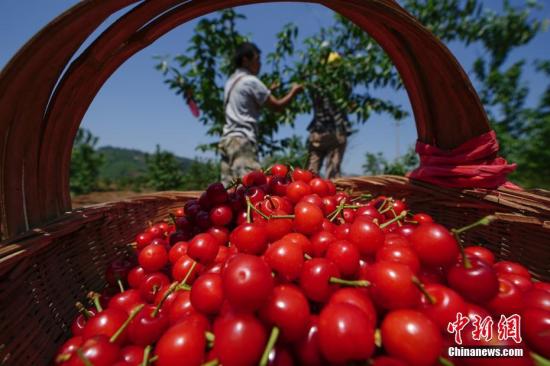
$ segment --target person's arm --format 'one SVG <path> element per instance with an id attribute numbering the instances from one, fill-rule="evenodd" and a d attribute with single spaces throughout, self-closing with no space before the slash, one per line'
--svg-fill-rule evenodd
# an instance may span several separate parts
<path id="1" fill-rule="evenodd" d="M 293 84 L 291 89 L 286 95 L 279 99 L 270 94 L 266 101 L 265 105 L 272 110 L 277 111 L 283 111 L 286 106 L 290 104 L 297 94 L 303 90 L 302 85 L 297 84 Z"/>

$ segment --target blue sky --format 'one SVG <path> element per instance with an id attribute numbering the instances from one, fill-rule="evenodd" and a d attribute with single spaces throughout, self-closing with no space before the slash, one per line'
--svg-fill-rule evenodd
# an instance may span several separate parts
<path id="1" fill-rule="evenodd" d="M 99 146 L 109 145 L 128 148 L 135 148 L 150 152 L 154 151 L 156 143 L 180 156 L 193 157 L 212 157 L 212 154 L 205 154 L 194 150 L 197 144 L 213 141 L 205 135 L 206 129 L 190 113 L 181 96 L 177 96 L 164 85 L 162 75 L 154 69 L 155 61 L 153 57 L 159 55 L 175 55 L 186 50 L 196 19 L 173 30 L 125 62 L 103 86 L 85 115 L 82 126 L 91 130 L 93 134 L 99 137 Z M 248 17 L 240 23 L 240 31 L 251 36 L 252 40 L 260 46 L 264 55 L 275 48 L 275 33 L 286 23 L 293 22 L 299 26 L 301 37 L 311 35 L 321 26 L 332 22 L 333 12 L 319 5 L 300 3 L 279 3 L 244 6 L 237 9 Z M 0 0 L 0 67 L 4 66 L 20 47 L 52 19 L 79 1 L 73 0 Z M 398 149 L 401 154 L 416 141 L 416 132 L 412 112 L 411 117 L 404 120 L 397 129 L 395 123 L 388 115 L 373 115 L 367 123 L 359 128 L 359 133 L 351 137 L 343 166 L 344 173 L 360 174 L 366 152 L 383 152 L 388 159 L 396 158 Z M 529 45 L 515 50 L 508 62 L 524 57 L 530 60 L 550 57 L 550 33 L 548 31 L 538 35 Z M 473 60 L 485 51 L 476 45 L 465 48 L 458 44 L 448 44 L 451 50 L 470 76 Z M 540 92 L 546 87 L 545 81 L 530 70 L 524 76 L 531 89 L 529 103 L 534 105 Z M 297 134 L 306 137 L 305 127 L 312 116 L 300 116 L 294 129 L 285 126 L 280 132 L 281 137 Z M 410 109 L 408 97 L 404 90 L 399 92 L 380 90 L 376 96 L 390 99 Z M 539 18 L 550 18 L 550 0 L 541 0 L 545 7 L 533 15 Z M 497 10 L 501 7 L 501 0 L 484 1 L 485 6 Z M 109 18 L 99 30 L 103 30 L 114 18 Z M 521 4 L 523 0 L 515 0 L 511 4 Z"/>

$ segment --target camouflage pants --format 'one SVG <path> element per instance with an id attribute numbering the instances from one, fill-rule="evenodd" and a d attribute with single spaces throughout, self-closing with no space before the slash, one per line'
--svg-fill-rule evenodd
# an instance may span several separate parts
<path id="1" fill-rule="evenodd" d="M 344 133 L 324 132 L 311 132 L 308 141 L 308 161 L 307 168 L 317 174 L 319 174 L 325 159 L 327 160 L 326 167 L 326 177 L 330 179 L 338 177 L 341 175 L 341 166 L 347 143 L 347 137 Z"/>
<path id="2" fill-rule="evenodd" d="M 261 165 L 258 161 L 256 145 L 248 139 L 244 137 L 235 137 L 223 137 L 219 144 L 219 148 L 221 153 L 221 181 L 226 187 L 235 179 L 240 177 L 253 170 L 261 169 Z"/>

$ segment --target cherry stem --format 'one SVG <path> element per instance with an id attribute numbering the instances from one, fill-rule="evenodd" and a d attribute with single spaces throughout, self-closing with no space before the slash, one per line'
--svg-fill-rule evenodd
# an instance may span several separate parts
<path id="1" fill-rule="evenodd" d="M 75 305 L 78 311 L 83 314 L 83 315 L 86 320 L 90 319 L 93 315 L 90 311 L 87 310 L 81 302 L 76 302 Z"/>
<path id="2" fill-rule="evenodd" d="M 238 179 L 235 179 L 231 182 L 230 183 L 227 187 L 223 187 L 227 190 L 228 190 L 237 186 L 241 183 L 241 179 L 240 178 L 236 178 Z"/>
<path id="3" fill-rule="evenodd" d="M 412 281 L 422 293 L 427 298 L 430 303 L 430 304 L 434 305 L 436 304 L 436 300 L 435 299 L 425 288 L 424 284 L 415 276 L 413 276 L 412 279 Z"/>
<path id="4" fill-rule="evenodd" d="M 214 342 L 215 338 L 215 336 L 212 332 L 206 331 L 205 332 L 205 338 L 210 342 Z"/>
<path id="5" fill-rule="evenodd" d="M 374 338 L 375 345 L 378 347 L 382 347 L 382 338 L 381 331 L 378 327 L 375 331 Z"/>
<path id="6" fill-rule="evenodd" d="M 309 254 L 305 253 L 304 256 L 305 259 L 307 260 L 311 260 L 312 258 Z"/>
<path id="7" fill-rule="evenodd" d="M 252 205 L 248 204 L 250 202 L 248 196 L 247 199 L 247 203 L 246 214 L 247 218 L 246 221 L 247 223 L 251 223 L 252 222 L 251 211 L 251 206 Z"/>
<path id="8" fill-rule="evenodd" d="M 173 213 L 169 213 L 169 216 L 171 220 L 174 225 L 176 224 L 176 218 L 174 214 Z"/>
<path id="9" fill-rule="evenodd" d="M 112 336 L 109 341 L 111 342 L 109 343 L 115 343 L 116 341 L 125 330 L 133 319 L 134 319 L 143 308 L 146 304 L 140 304 L 133 308 L 129 316 L 128 317 L 118 330 Z"/>
<path id="10" fill-rule="evenodd" d="M 82 362 L 85 366 L 94 366 L 90 360 L 85 356 L 80 348 L 79 347 L 76 351 L 77 355 Z"/>
<path id="11" fill-rule="evenodd" d="M 350 202 L 354 202 L 359 201 L 363 199 L 367 199 L 372 198 L 372 194 L 363 194 L 359 195 L 359 196 L 352 199 L 351 200 Z"/>
<path id="12" fill-rule="evenodd" d="M 205 332 L 205 337 L 208 343 L 208 347 L 211 348 L 213 347 L 215 340 L 215 336 L 212 332 L 206 331 Z"/>
<path id="13" fill-rule="evenodd" d="M 357 209 L 362 206 L 359 205 L 344 205 L 343 208 L 346 209 Z"/>
<path id="14" fill-rule="evenodd" d="M 386 212 L 387 210 L 388 212 L 388 208 L 386 207 L 387 203 L 391 202 L 393 200 L 390 198 L 388 198 L 384 200 L 381 205 L 378 209 L 378 212 L 381 214 Z M 391 205 L 390 206 L 391 208 Z"/>
<path id="15" fill-rule="evenodd" d="M 295 218 L 295 215 L 288 214 L 290 215 L 272 215 L 267 219 L 290 219 Z"/>
<path id="16" fill-rule="evenodd" d="M 88 293 L 88 298 L 92 300 L 94 305 L 96 308 L 98 312 L 102 312 L 103 310 L 99 300 L 100 299 L 100 295 L 97 293 L 92 291 Z"/>
<path id="17" fill-rule="evenodd" d="M 440 356 L 438 359 L 439 364 L 443 365 L 444 366 L 454 366 L 454 363 L 449 360 L 445 358 Z"/>
<path id="18" fill-rule="evenodd" d="M 142 363 L 141 362 L 140 366 L 148 366 L 149 364 L 150 359 L 149 358 L 152 348 L 149 344 L 144 350 L 144 353 Z"/>
<path id="19" fill-rule="evenodd" d="M 55 362 L 57 364 L 62 363 L 67 361 L 71 358 L 72 354 L 70 353 L 63 353 L 65 354 L 60 354 L 56 357 Z"/>
<path id="20" fill-rule="evenodd" d="M 151 315 L 152 318 L 155 318 L 158 314 L 164 303 L 171 293 L 172 294 L 178 287 L 178 282 L 175 282 L 171 284 L 169 288 L 163 296 L 161 300 L 160 300 L 158 304 L 153 311 Z"/>
<path id="21" fill-rule="evenodd" d="M 396 216 L 392 219 L 381 224 L 379 227 L 382 229 L 388 226 L 397 221 L 397 222 L 407 216 L 406 215 L 407 211 L 403 211 L 398 215 Z"/>
<path id="22" fill-rule="evenodd" d="M 276 326 L 275 325 L 272 329 L 269 339 L 259 364 L 261 366 L 267 366 L 269 358 L 269 354 L 270 354 L 278 338 L 280 331 L 278 327 Z"/>
<path id="23" fill-rule="evenodd" d="M 550 360 L 547 359 L 534 352 L 530 352 L 531 357 L 533 360 L 535 364 L 535 366 L 550 366 Z"/>
<path id="24" fill-rule="evenodd" d="M 151 363 L 156 362 L 158 360 L 158 356 L 156 355 L 152 357 L 149 359 L 150 364 Z"/>
<path id="25" fill-rule="evenodd" d="M 460 251 L 462 259 L 464 264 L 464 268 L 468 269 L 472 267 L 471 261 L 467 258 L 462 241 L 460 237 L 460 234 L 475 227 L 483 225 L 485 226 L 490 224 L 492 221 L 496 220 L 496 216 L 492 215 L 488 215 L 477 221 L 471 224 L 458 229 L 451 229 L 451 231 L 457 241 Z"/>
<path id="26" fill-rule="evenodd" d="M 193 263 L 191 266 L 191 267 L 182 281 L 181 281 L 179 286 L 183 288 L 186 284 L 187 281 L 194 270 L 197 264 L 197 262 L 193 261 Z"/>
<path id="27" fill-rule="evenodd" d="M 248 207 L 257 213 L 263 218 L 267 220 L 270 218 L 264 213 L 260 211 L 262 210 L 257 209 L 251 202 L 249 197 L 247 196 L 246 195 L 247 209 L 247 216 L 250 211 L 248 211 Z"/>
<path id="28" fill-rule="evenodd" d="M 481 225 L 487 226 L 488 225 L 493 221 L 497 220 L 496 216 L 492 215 L 488 215 L 477 221 L 471 224 L 461 228 L 457 229 L 453 229 L 451 230 L 452 232 L 457 234 L 461 234 L 461 233 Z"/>
<path id="29" fill-rule="evenodd" d="M 345 200 L 342 200 L 338 205 L 336 209 L 331 213 L 328 216 L 329 221 L 332 222 L 336 219 L 344 208 L 345 204 Z"/>
<path id="30" fill-rule="evenodd" d="M 395 218 L 397 215 L 394 209 L 392 208 L 391 207 L 391 211 Z M 402 226 L 402 224 L 399 220 L 398 222 L 397 220 L 398 226 Z M 406 217 L 405 215 L 404 219 Z"/>
<path id="31" fill-rule="evenodd" d="M 345 280 L 340 278 L 334 277 L 330 277 L 329 282 L 329 283 L 343 285 L 353 287 L 366 287 L 370 286 L 370 282 L 365 280 Z"/>
<path id="32" fill-rule="evenodd" d="M 122 282 L 120 278 L 117 278 L 117 283 L 119 287 L 120 292 L 123 293 L 125 290 Z"/>
<path id="33" fill-rule="evenodd" d="M 218 359 L 214 359 L 212 360 L 202 364 L 201 366 L 215 366 L 219 365 L 219 361 Z"/>

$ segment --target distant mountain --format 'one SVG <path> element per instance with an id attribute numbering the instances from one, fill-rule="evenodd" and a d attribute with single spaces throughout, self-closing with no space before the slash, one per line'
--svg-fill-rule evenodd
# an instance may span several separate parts
<path id="1" fill-rule="evenodd" d="M 113 181 L 117 181 L 124 179 L 133 178 L 145 174 L 147 168 L 145 160 L 146 153 L 142 151 L 134 149 L 128 149 L 109 146 L 104 146 L 96 150 L 104 156 L 104 163 L 100 170 L 100 179 L 103 180 L 107 179 Z M 186 170 L 191 164 L 193 160 L 186 158 L 176 156 L 176 159 L 180 162 L 183 169 Z"/>

